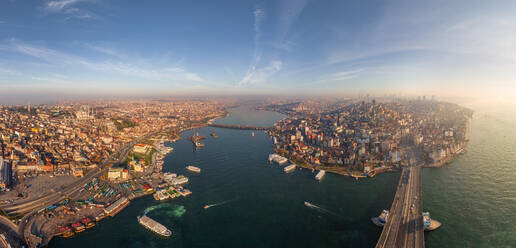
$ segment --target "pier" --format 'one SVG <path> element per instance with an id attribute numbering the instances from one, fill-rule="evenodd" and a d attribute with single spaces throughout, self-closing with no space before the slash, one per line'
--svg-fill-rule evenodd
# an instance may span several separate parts
<path id="1" fill-rule="evenodd" d="M 421 166 L 404 168 L 402 171 L 395 196 L 390 211 L 390 215 L 384 226 L 380 237 L 375 248 L 413 247 L 424 247 L 424 231 L 422 211 L 422 193 Z"/>
<path id="2" fill-rule="evenodd" d="M 209 126 L 214 127 L 232 129 L 250 130 L 267 130 L 272 129 L 269 127 L 263 127 L 253 126 L 237 125 L 233 125 L 215 124 L 208 124 Z"/>

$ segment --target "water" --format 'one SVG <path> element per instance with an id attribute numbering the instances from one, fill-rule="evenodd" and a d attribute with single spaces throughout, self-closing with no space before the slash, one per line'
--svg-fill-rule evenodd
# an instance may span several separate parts
<path id="1" fill-rule="evenodd" d="M 441 228 L 425 235 L 426 247 L 516 247 L 516 139 L 515 124 L 490 115 L 478 114 L 472 119 L 470 140 L 466 153 L 448 165 L 438 169 L 428 168 L 423 170 L 423 182 L 424 206 L 426 210 L 431 212 L 431 217 L 443 223 Z"/>
<path id="2" fill-rule="evenodd" d="M 186 198 L 178 198 L 159 203 L 150 196 L 134 200 L 131 205 L 115 217 L 102 220 L 97 226 L 69 239 L 58 238 L 51 242 L 50 247 L 320 247 L 373 247 L 382 230 L 371 223 L 370 218 L 389 208 L 394 195 L 399 173 L 389 173 L 381 174 L 372 179 L 357 180 L 328 173 L 320 183 L 309 170 L 298 170 L 286 175 L 279 166 L 267 164 L 267 156 L 272 151 L 270 138 L 263 131 L 255 131 L 255 136 L 251 138 L 251 131 L 224 129 L 207 127 L 201 129 L 184 132 L 180 141 L 170 144 L 175 150 L 165 160 L 164 170 L 187 175 L 191 180 L 186 186 L 194 193 Z M 424 207 L 433 217 L 444 223 L 441 228 L 425 235 L 426 247 L 516 247 L 515 236 L 516 184 L 513 178 L 516 174 L 516 134 L 512 125 L 483 115 L 472 121 L 471 140 L 466 153 L 450 164 L 442 168 L 425 169 L 423 175 Z M 238 108 L 229 116 L 216 122 L 222 124 L 233 124 L 266 126 L 285 116 L 275 113 Z M 145 214 L 170 228 L 173 233 L 171 238 L 162 238 L 137 224 L 136 216 Z M 196 131 L 206 136 L 205 147 L 196 152 L 186 138 Z M 201 174 L 190 173 L 184 168 L 188 163 L 202 168 Z M 220 138 L 214 139 L 208 135 L 214 131 Z M 211 204 L 220 204 L 205 210 L 203 206 Z M 305 206 L 304 201 L 311 202 L 315 207 Z"/>

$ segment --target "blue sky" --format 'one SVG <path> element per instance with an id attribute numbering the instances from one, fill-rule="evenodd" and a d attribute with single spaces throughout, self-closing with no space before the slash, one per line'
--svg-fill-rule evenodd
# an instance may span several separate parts
<path id="1" fill-rule="evenodd" d="M 96 95 L 222 94 L 315 93 L 321 94 L 368 93 L 462 94 L 476 95 L 483 94 L 516 96 L 516 1 L 435 0 L 429 1 L 343 1 L 276 0 L 272 1 L 133 1 L 111 0 L 3 0 L 0 4 L 0 95 Z"/>

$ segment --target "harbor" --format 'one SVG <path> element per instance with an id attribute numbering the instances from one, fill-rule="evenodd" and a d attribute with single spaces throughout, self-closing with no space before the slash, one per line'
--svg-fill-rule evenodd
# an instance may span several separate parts
<path id="1" fill-rule="evenodd" d="M 171 145 L 175 151 L 164 158 L 163 172 L 167 172 L 188 175 L 188 188 L 195 194 L 170 200 L 157 201 L 150 195 L 132 200 L 130 205 L 113 218 L 107 218 L 71 239 L 60 238 L 52 240 L 49 247 L 56 248 L 74 247 L 83 248 L 95 246 L 99 242 L 108 247 L 144 247 L 154 245 L 165 247 L 191 247 L 202 246 L 208 243 L 213 246 L 250 247 L 257 243 L 270 247 L 281 247 L 277 239 L 301 247 L 374 247 L 382 229 L 373 224 L 370 219 L 380 215 L 382 210 L 391 207 L 399 177 L 399 172 L 380 173 L 370 180 L 357 180 L 328 172 L 319 183 L 315 178 L 316 173 L 308 169 L 298 170 L 288 176 L 284 175 L 283 167 L 273 166 L 268 162 L 268 156 L 273 153 L 270 139 L 264 132 L 255 132 L 255 136 L 250 143 L 250 131 L 207 127 L 183 132 L 180 139 Z M 465 201 L 458 199 L 464 187 L 478 188 L 482 184 L 470 176 L 471 172 L 480 169 L 487 171 L 494 165 L 473 163 L 471 158 L 481 156 L 487 150 L 491 155 L 496 147 L 491 143 L 479 142 L 490 138 L 473 133 L 472 142 L 464 156 L 438 170 L 424 167 L 423 182 L 425 211 L 429 211 L 433 220 L 447 220 L 441 227 L 431 232 L 425 232 L 426 247 L 465 247 L 483 243 L 480 235 L 493 232 L 486 218 L 487 212 L 473 216 L 460 210 L 467 206 L 480 206 L 475 196 L 481 193 L 494 203 L 504 190 L 488 193 L 484 190 L 466 193 Z M 166 239 L 145 229 L 135 220 L 148 208 L 157 208 L 146 215 L 174 231 L 172 237 Z M 206 147 L 198 151 L 194 150 L 188 138 L 196 132 L 208 136 L 214 131 L 219 138 L 205 140 Z M 329 214 L 303 205 L 304 201 L 322 206 L 336 214 Z M 504 203 L 492 204 L 488 208 L 503 212 L 512 206 Z M 497 128 L 496 122 L 473 123 L 474 129 L 492 127 Z M 191 164 L 202 166 L 202 174 L 188 172 L 185 166 Z M 204 206 L 232 199 L 236 200 L 220 206 L 205 209 Z M 507 181 L 508 175 L 496 173 L 486 179 L 496 181 L 495 175 Z M 244 220 L 253 220 L 253 224 L 246 231 L 241 228 Z M 306 238 L 300 240 L 288 237 L 290 230 Z M 235 241 L 228 233 L 244 237 L 243 241 Z M 453 239 L 453 232 L 460 232 L 464 239 Z M 330 191 L 340 197 L 329 199 L 326 193 Z M 462 225 L 471 219 L 479 225 Z M 444 190 L 450 191 L 450 196 L 442 196 Z M 503 217 L 493 223 L 506 223 Z M 283 222 L 282 228 L 270 223 Z M 466 176 L 467 180 L 457 179 Z M 488 157 L 494 161 L 497 157 Z M 503 224 L 497 226 L 503 230 Z M 504 132 L 498 128 L 497 133 Z"/>

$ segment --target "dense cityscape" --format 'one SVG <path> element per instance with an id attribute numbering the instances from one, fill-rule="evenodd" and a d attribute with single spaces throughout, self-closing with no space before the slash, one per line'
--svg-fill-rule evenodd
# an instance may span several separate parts
<path id="1" fill-rule="evenodd" d="M 0 1 L 0 248 L 87 248 L 196 247 L 253 248 L 311 248 L 356 247 L 397 248 L 516 247 L 516 131 L 516 1 L 354 0 L 328 1 L 303 0 L 145 1 L 94 0 L 47 0 L 27 1 L 5 0 Z"/>
<path id="2" fill-rule="evenodd" d="M 75 231 L 79 231 L 95 219 L 99 220 L 112 211 L 101 210 L 121 199 L 131 199 L 154 192 L 151 186 L 179 185 L 188 181 L 185 177 L 174 175 L 165 176 L 154 172 L 160 172 L 163 164 L 161 159 L 171 151 L 163 146 L 163 141 L 176 139 L 181 131 L 205 125 L 209 120 L 226 115 L 223 104 L 210 100 L 206 101 L 170 100 L 165 99 L 157 101 L 103 101 L 34 106 L 0 106 L 0 127 L 2 154 L 0 161 L 0 188 L 0 207 L 4 214 L 20 225 L 20 230 L 14 230 L 14 235 L 6 239 L 17 246 L 24 243 L 32 247 L 47 243 L 55 235 L 70 235 Z M 30 231 L 33 224 L 38 229 L 34 233 Z M 152 177 L 163 181 L 151 183 Z M 125 188 L 115 186 L 124 181 Z M 95 206 L 95 209 L 82 209 L 87 206 Z M 78 223 L 73 231 L 69 225 Z M 184 194 L 182 187 L 178 194 Z M 104 180 L 100 187 L 99 180 Z M 90 193 L 83 193 L 87 189 Z"/>
<path id="3" fill-rule="evenodd" d="M 169 172 L 163 173 L 163 158 L 174 149 L 164 146 L 164 142 L 177 140 L 182 131 L 212 124 L 214 119 L 226 116 L 228 107 L 234 106 L 236 100 L 196 100 L 168 99 L 164 100 L 73 102 L 51 105 L 1 106 L 0 126 L 2 154 L 0 206 L 3 212 L 4 242 L 16 245 L 27 244 L 30 248 L 47 244 L 55 236 L 68 237 L 94 226 L 96 222 L 122 211 L 133 199 L 150 194 L 157 200 L 186 196 L 193 193 L 181 185 L 188 182 L 188 177 Z M 357 178 L 372 177 L 381 172 L 397 170 L 412 166 L 438 167 L 450 161 L 464 150 L 468 140 L 469 126 L 472 111 L 454 104 L 429 100 L 419 99 L 399 99 L 382 101 L 347 99 L 333 101 L 307 100 L 267 101 L 256 108 L 288 114 L 287 118 L 278 121 L 268 130 L 277 158 L 286 157 L 297 167 L 332 172 Z M 221 128 L 254 129 L 247 126 L 212 125 Z M 190 138 L 196 148 L 201 142 L 202 136 L 194 136 Z M 189 170 L 201 172 L 199 168 L 193 167 Z"/>
<path id="4" fill-rule="evenodd" d="M 352 175 L 356 177 L 373 176 L 379 172 L 410 165 L 422 164 L 431 167 L 437 167 L 451 160 L 453 156 L 460 153 L 465 147 L 468 140 L 469 119 L 473 113 L 469 110 L 453 104 L 427 100 L 419 100 L 379 103 L 371 102 L 351 103 L 347 106 L 335 109 L 333 105 L 320 109 L 320 113 L 316 114 L 304 111 L 304 109 L 312 111 L 318 107 L 304 103 L 289 103 L 265 107 L 267 109 L 291 113 L 290 117 L 275 124 L 275 128 L 272 133 L 276 151 L 302 165 L 310 167 L 315 166 L 344 175 Z"/>

